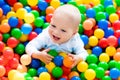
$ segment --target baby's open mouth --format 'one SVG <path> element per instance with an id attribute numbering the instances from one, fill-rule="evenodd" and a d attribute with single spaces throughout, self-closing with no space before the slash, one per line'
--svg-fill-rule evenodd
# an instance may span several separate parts
<path id="1" fill-rule="evenodd" d="M 54 41 L 55 40 L 59 40 L 60 38 L 54 35 L 53 36 Z"/>

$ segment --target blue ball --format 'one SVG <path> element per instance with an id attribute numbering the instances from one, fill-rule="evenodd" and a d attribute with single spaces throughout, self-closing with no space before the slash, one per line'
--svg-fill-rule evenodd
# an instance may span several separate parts
<path id="1" fill-rule="evenodd" d="M 105 36 L 104 34 L 105 38 L 107 38 L 112 35 L 114 35 L 114 30 L 111 28 L 106 29 L 104 32 L 105 32 Z"/>
<path id="2" fill-rule="evenodd" d="M 84 43 L 84 45 L 87 45 L 89 41 L 89 40 L 88 36 L 84 35 L 81 35 L 80 37 Z"/>
<path id="3" fill-rule="evenodd" d="M 99 21 L 98 22 L 98 27 L 104 30 L 106 30 L 108 27 L 108 21 L 104 19 L 103 19 Z"/>
<path id="4" fill-rule="evenodd" d="M 38 8 L 43 11 L 44 9 L 45 11 L 48 6 L 48 3 L 46 1 L 42 0 L 40 0 L 38 4 Z"/>
<path id="5" fill-rule="evenodd" d="M 104 6 L 105 8 L 110 5 L 113 5 L 113 1 L 111 0 L 105 0 L 104 2 Z"/>
<path id="6" fill-rule="evenodd" d="M 21 30 L 23 33 L 24 34 L 29 34 L 32 30 L 32 26 L 29 24 L 26 23 L 21 26 Z"/>
<path id="7" fill-rule="evenodd" d="M 112 79 L 116 79 L 120 76 L 120 72 L 119 69 L 115 68 L 111 68 L 113 69 L 110 69 L 110 76 Z"/>
<path id="8" fill-rule="evenodd" d="M 65 78 L 61 78 L 58 80 L 67 80 Z"/>
<path id="9" fill-rule="evenodd" d="M 56 66 L 62 66 L 63 64 L 63 57 L 61 56 L 56 56 L 55 58 L 54 56 L 53 62 L 54 62 Z"/>
<path id="10" fill-rule="evenodd" d="M 94 18 L 96 14 L 96 11 L 92 8 L 90 8 L 86 10 L 86 16 L 89 18 Z"/>
<path id="11" fill-rule="evenodd" d="M 7 15 L 7 13 L 11 11 L 11 7 L 8 5 L 6 4 L 2 6 L 3 14 L 6 15 Z"/>
<path id="12" fill-rule="evenodd" d="M 24 10 L 25 8 L 28 13 L 32 11 L 31 7 L 27 6 L 26 7 L 25 5 Z"/>
<path id="13" fill-rule="evenodd" d="M 0 7 L 2 7 L 5 3 L 5 1 L 4 0 L 0 0 Z"/>
<path id="14" fill-rule="evenodd" d="M 37 59 L 32 59 L 31 64 L 30 62 L 30 67 L 33 68 L 38 69 L 41 65 L 41 61 Z"/>
<path id="15" fill-rule="evenodd" d="M 98 46 L 94 46 L 96 47 L 93 47 L 92 52 L 94 54 L 97 56 L 99 56 L 102 52 L 102 48 Z"/>
<path id="16" fill-rule="evenodd" d="M 42 32 L 42 28 L 35 28 L 34 31 L 35 32 L 38 34 Z"/>
<path id="17" fill-rule="evenodd" d="M 8 20 L 8 24 L 12 27 L 17 27 L 18 23 L 18 18 L 17 18 L 13 16 L 14 17 L 10 17 Z"/>
<path id="18" fill-rule="evenodd" d="M 78 76 L 74 76 L 69 80 L 81 80 Z"/>
<path id="19" fill-rule="evenodd" d="M 39 77 L 40 73 L 44 72 L 48 72 L 47 68 L 43 67 L 39 67 L 37 71 L 37 74 Z"/>

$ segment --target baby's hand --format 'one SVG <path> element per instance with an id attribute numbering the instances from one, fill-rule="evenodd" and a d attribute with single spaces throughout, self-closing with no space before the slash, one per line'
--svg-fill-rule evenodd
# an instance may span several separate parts
<path id="1" fill-rule="evenodd" d="M 46 53 L 51 49 L 46 49 L 42 51 L 41 50 L 40 56 L 41 54 L 40 60 L 46 64 L 49 64 L 52 60 L 53 58 L 54 57 Z"/>

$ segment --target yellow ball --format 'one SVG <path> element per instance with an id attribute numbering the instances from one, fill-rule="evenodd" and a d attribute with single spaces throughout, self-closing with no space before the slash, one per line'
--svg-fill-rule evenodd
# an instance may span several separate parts
<path id="1" fill-rule="evenodd" d="M 25 80 L 24 75 L 22 73 L 18 72 L 15 74 L 14 75 L 14 76 L 12 80 Z"/>
<path id="2" fill-rule="evenodd" d="M 29 65 L 31 63 L 31 59 L 32 60 L 30 55 L 26 54 L 25 54 L 20 57 L 20 61 L 22 65 Z"/>
<path id="3" fill-rule="evenodd" d="M 38 0 L 27 0 L 28 4 L 31 6 L 36 6 L 38 4 Z"/>
<path id="4" fill-rule="evenodd" d="M 45 65 L 45 66 L 47 69 L 49 73 L 51 73 L 53 69 L 56 65 L 52 62 L 50 62 L 50 63 Z"/>
<path id="5" fill-rule="evenodd" d="M 99 39 L 103 38 L 104 36 L 104 31 L 101 29 L 96 29 L 94 32 L 94 36 L 95 36 Z"/>
<path id="6" fill-rule="evenodd" d="M 88 64 L 84 61 L 80 61 L 82 62 L 79 62 L 77 66 L 77 70 L 80 72 L 85 72 L 88 68 Z"/>
<path id="7" fill-rule="evenodd" d="M 119 20 L 119 16 L 115 13 L 112 13 L 111 15 L 110 13 L 109 20 L 112 24 L 113 23 L 118 20 Z"/>
<path id="8" fill-rule="evenodd" d="M 98 43 L 98 38 L 95 36 L 91 36 L 90 35 L 88 44 L 91 46 L 96 46 Z"/>
<path id="9" fill-rule="evenodd" d="M 113 56 L 116 52 L 116 48 L 112 46 L 108 46 L 105 51 L 109 56 Z"/>
<path id="10" fill-rule="evenodd" d="M 34 22 L 35 19 L 33 14 L 32 13 L 28 13 L 26 14 L 25 15 L 24 20 L 26 23 L 30 23 Z"/>
<path id="11" fill-rule="evenodd" d="M 89 80 L 94 80 L 94 79 L 96 76 L 96 74 L 94 70 L 92 69 L 87 69 L 84 74 L 86 79 Z"/>
<path id="12" fill-rule="evenodd" d="M 67 56 L 68 55 L 64 52 L 60 52 L 59 55 L 63 57 L 63 58 Z"/>
<path id="13" fill-rule="evenodd" d="M 9 80 L 13 80 L 14 75 L 19 72 L 16 70 L 10 70 L 8 73 L 8 78 Z"/>
<path id="14" fill-rule="evenodd" d="M 91 49 L 87 49 L 88 54 L 91 54 L 92 52 L 92 50 Z"/>
<path id="15" fill-rule="evenodd" d="M 27 11 L 23 8 L 19 8 L 16 12 L 16 16 L 20 19 L 24 19 L 25 14 L 27 14 Z"/>
<path id="16" fill-rule="evenodd" d="M 28 35 L 24 34 L 22 34 L 22 36 L 18 39 L 22 42 L 24 42 L 28 40 Z"/>
<path id="17" fill-rule="evenodd" d="M 49 73 L 47 72 L 42 72 L 39 76 L 39 80 L 51 80 L 51 77 Z M 56 74 L 57 74 L 57 73 L 56 72 Z"/>
<path id="18" fill-rule="evenodd" d="M 19 64 L 17 68 L 18 71 L 22 73 L 27 72 L 27 67 L 24 65 Z"/>
<path id="19" fill-rule="evenodd" d="M 83 4 L 88 4 L 93 1 L 91 0 L 82 0 L 83 2 Z"/>
<path id="20" fill-rule="evenodd" d="M 83 1 L 81 0 L 75 0 L 77 4 L 78 5 L 83 4 Z"/>
<path id="21" fill-rule="evenodd" d="M 100 0 L 94 0 L 92 1 L 94 5 L 95 6 L 99 4 L 100 4 Z"/>
<path id="22" fill-rule="evenodd" d="M 13 16 L 16 17 L 16 13 L 13 11 L 11 11 L 7 13 L 7 19 L 8 19 Z"/>
<path id="23" fill-rule="evenodd" d="M 51 0 L 50 5 L 54 7 L 54 8 L 58 8 L 60 5 L 60 1 L 58 0 Z"/>
<path id="24" fill-rule="evenodd" d="M 102 53 L 101 55 L 100 53 L 99 60 L 101 62 L 109 62 L 110 58 L 108 54 L 104 53 Z"/>
<path id="25" fill-rule="evenodd" d="M 8 19 L 5 19 L 1 21 L 1 24 L 8 23 Z"/>

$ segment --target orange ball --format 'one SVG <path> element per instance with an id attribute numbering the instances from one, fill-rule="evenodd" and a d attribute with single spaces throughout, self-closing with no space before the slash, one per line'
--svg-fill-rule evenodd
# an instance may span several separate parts
<path id="1" fill-rule="evenodd" d="M 22 3 L 18 2 L 14 4 L 13 7 L 16 12 L 19 8 L 23 8 L 23 7 Z"/>
<path id="2" fill-rule="evenodd" d="M 0 7 L 0 17 L 2 17 L 3 13 L 3 11 Z"/>
<path id="3" fill-rule="evenodd" d="M 52 14 L 50 13 L 54 14 L 53 13 L 55 10 L 56 9 L 52 6 L 48 6 L 46 9 L 46 14 Z"/>
<path id="4" fill-rule="evenodd" d="M 85 20 L 83 23 L 83 28 L 86 30 L 91 30 L 94 25 L 92 21 L 88 19 L 89 20 Z"/>
<path id="5" fill-rule="evenodd" d="M 69 76 L 68 74 L 69 80 L 74 76 L 79 76 L 79 73 L 75 71 L 71 71 L 73 72 L 70 72 Z"/>
<path id="6" fill-rule="evenodd" d="M 113 59 L 116 61 L 120 61 L 120 52 L 117 52 L 117 53 L 113 55 Z"/>
<path id="7" fill-rule="evenodd" d="M 8 23 L 4 23 L 0 25 L 0 32 L 4 33 L 8 33 L 10 30 L 11 29 Z"/>
<path id="8" fill-rule="evenodd" d="M 72 57 L 68 56 L 66 56 L 63 61 L 64 66 L 70 68 L 71 68 L 71 67 L 73 63 Z"/>

